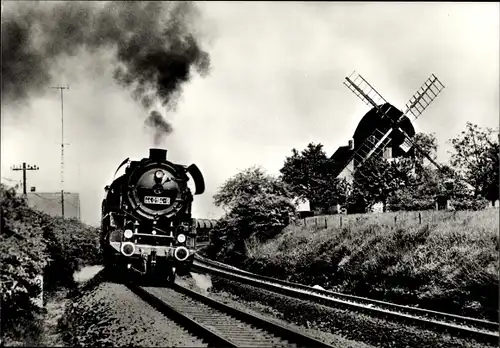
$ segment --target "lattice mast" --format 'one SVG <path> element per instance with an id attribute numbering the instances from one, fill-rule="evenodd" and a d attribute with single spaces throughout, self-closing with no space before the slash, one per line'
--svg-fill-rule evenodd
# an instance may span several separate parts
<path id="1" fill-rule="evenodd" d="M 65 213 L 64 204 L 65 206 L 64 197 L 64 145 L 70 145 L 64 143 L 64 115 L 63 90 L 65 89 L 69 89 L 69 86 L 54 86 L 53 89 L 60 89 L 61 103 L 61 211 L 62 217 L 64 220 Z"/>

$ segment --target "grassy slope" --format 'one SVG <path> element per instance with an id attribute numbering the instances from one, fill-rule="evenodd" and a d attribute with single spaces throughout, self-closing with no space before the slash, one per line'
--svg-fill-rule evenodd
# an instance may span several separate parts
<path id="1" fill-rule="evenodd" d="M 342 227 L 340 227 L 340 216 L 320 217 L 315 225 L 314 218 L 309 220 L 306 227 L 302 220 L 297 226 L 289 226 L 282 235 L 264 244 L 250 243 L 246 268 L 252 271 L 292 281 L 311 285 L 318 284 L 328 289 L 439 310 L 486 318 L 490 320 L 498 320 L 498 273 L 499 213 L 498 208 L 475 212 L 464 211 L 452 212 L 434 211 L 420 212 L 421 223 L 417 212 L 392 213 L 342 216 Z"/>

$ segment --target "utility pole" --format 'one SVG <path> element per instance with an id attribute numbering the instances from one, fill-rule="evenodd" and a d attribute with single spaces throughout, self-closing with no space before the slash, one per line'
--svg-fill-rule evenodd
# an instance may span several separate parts
<path id="1" fill-rule="evenodd" d="M 27 193 L 26 187 L 27 189 L 26 180 L 26 171 L 31 170 L 39 170 L 39 167 L 36 165 L 27 165 L 26 162 L 23 162 L 22 165 L 14 166 L 11 167 L 11 170 L 16 171 L 22 170 L 23 172 L 23 193 L 26 197 Z"/>
<path id="2" fill-rule="evenodd" d="M 64 220 L 64 144 L 65 146 L 64 139 L 64 121 L 63 94 L 63 90 L 65 89 L 69 89 L 69 86 L 63 87 L 65 86 L 55 86 L 50 88 L 59 89 L 60 89 L 61 97 L 61 207 L 62 217 Z"/>

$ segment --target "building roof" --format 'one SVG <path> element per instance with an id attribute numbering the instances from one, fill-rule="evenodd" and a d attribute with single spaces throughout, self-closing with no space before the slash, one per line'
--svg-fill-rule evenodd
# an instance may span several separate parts
<path id="1" fill-rule="evenodd" d="M 336 151 L 331 157 L 333 161 L 334 169 L 334 176 L 337 177 L 348 164 L 348 162 L 354 151 L 350 150 L 349 146 L 340 146 Z"/>
<path id="2" fill-rule="evenodd" d="M 61 192 L 28 192 L 27 197 L 28 205 L 33 208 L 53 216 L 62 216 L 61 199 Z M 74 193 L 64 192 L 64 216 L 68 218 L 75 218 L 80 219 L 80 199 L 78 193 Z"/>

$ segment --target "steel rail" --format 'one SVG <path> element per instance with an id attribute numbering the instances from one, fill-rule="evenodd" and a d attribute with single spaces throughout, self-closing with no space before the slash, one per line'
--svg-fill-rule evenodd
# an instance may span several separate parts
<path id="1" fill-rule="evenodd" d="M 161 298 L 156 294 L 151 293 L 147 288 L 127 283 L 128 287 L 141 298 L 198 335 L 207 337 L 207 341 L 219 347 L 242 347 L 257 346 L 261 347 L 272 346 L 297 346 L 327 348 L 334 347 L 291 328 L 273 322 L 262 316 L 245 312 L 237 309 L 214 299 L 175 283 L 168 289 L 155 288 L 155 291 L 173 291 L 183 295 L 195 302 L 181 301 L 176 300 L 172 293 L 166 293 Z M 256 336 L 250 331 L 245 331 L 245 325 L 251 330 L 258 328 L 263 330 L 262 334 Z M 205 305 L 213 311 L 213 315 L 207 315 L 206 310 L 200 309 L 200 304 Z M 231 317 L 232 320 L 223 320 L 221 325 L 221 313 L 223 317 Z M 273 341 L 269 337 L 276 337 Z"/>
<path id="2" fill-rule="evenodd" d="M 126 285 L 130 290 L 147 303 L 151 305 L 161 313 L 167 316 L 197 335 L 204 337 L 209 344 L 212 344 L 217 347 L 238 347 L 233 342 L 226 339 L 210 328 L 196 321 L 189 316 L 184 314 L 164 301 L 163 301 L 146 290 L 142 287 L 131 282 L 127 282 Z"/>
<path id="3" fill-rule="evenodd" d="M 357 310 L 371 315 L 382 316 L 398 321 L 407 321 L 420 326 L 433 327 L 443 331 L 452 332 L 492 343 L 499 343 L 498 323 L 446 313 L 407 306 L 324 290 L 255 274 L 196 255 L 193 267 L 231 279 L 278 293 L 305 300 L 320 303 L 332 307 L 340 307 Z"/>

